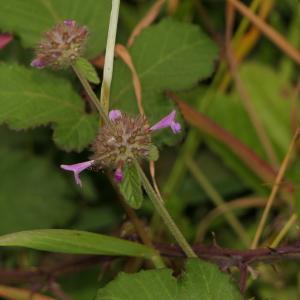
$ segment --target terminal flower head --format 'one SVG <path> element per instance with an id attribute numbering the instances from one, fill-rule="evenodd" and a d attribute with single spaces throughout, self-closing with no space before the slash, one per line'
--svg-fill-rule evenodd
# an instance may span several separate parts
<path id="1" fill-rule="evenodd" d="M 75 20 L 66 20 L 57 25 L 47 32 L 44 35 L 41 41 L 38 45 L 36 49 L 36 55 L 35 59 L 31 62 L 31 66 L 40 69 L 49 66 L 56 68 L 63 68 L 69 66 L 81 56 L 84 50 L 86 42 L 88 36 L 88 32 L 87 27 L 78 25 Z"/>
<path id="2" fill-rule="evenodd" d="M 122 170 L 125 164 L 131 164 L 135 160 L 149 159 L 149 156 L 152 145 L 151 136 L 153 132 L 165 128 L 170 127 L 175 134 L 181 131 L 181 125 L 175 120 L 176 114 L 175 110 L 151 127 L 143 114 L 136 117 L 132 117 L 118 110 L 111 110 L 109 114 L 110 123 L 103 126 L 100 131 L 91 149 L 93 153 L 89 161 L 73 165 L 60 165 L 63 170 L 73 171 L 75 178 L 77 184 L 82 185 L 78 174 L 84 170 L 92 167 L 98 169 L 109 168 L 115 170 L 114 175 L 116 182 L 120 183 L 123 179 L 123 174 Z"/>

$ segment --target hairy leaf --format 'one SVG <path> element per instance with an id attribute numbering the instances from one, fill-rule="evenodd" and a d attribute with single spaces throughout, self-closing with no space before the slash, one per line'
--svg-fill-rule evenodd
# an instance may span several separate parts
<path id="1" fill-rule="evenodd" d="M 110 1 L 102 0 L 85 0 L 84 3 L 80 0 L 32 0 L 28 1 L 18 0 L 13 0 L 9 1 L 1 1 L 0 8 L 0 30 L 15 33 L 20 36 L 23 46 L 28 47 L 33 47 L 40 40 L 42 33 L 48 30 L 57 23 L 67 19 L 73 19 L 82 25 L 86 25 L 90 30 L 90 38 L 87 47 L 87 57 L 94 57 L 104 48 L 111 4 Z"/>
<path id="2" fill-rule="evenodd" d="M 118 255 L 138 257 L 151 258 L 155 252 L 150 248 L 141 244 L 109 236 L 84 231 L 57 229 L 45 229 L 43 230 L 23 231 L 2 236 L 0 236 L 0 246 L 11 246 L 24 247 L 39 250 L 54 252 L 76 254 L 87 254 L 110 255 Z"/>
<path id="3" fill-rule="evenodd" d="M 35 157 L 31 154 L 24 151 L 10 149 L 1 147 L 0 154 L 2 158 L 0 166 L 0 173 L 3 175 L 0 181 L 0 209 L 2 213 L 0 220 L 0 234 L 8 233 L 21 230 L 33 229 L 57 226 L 61 226 L 67 222 L 74 215 L 75 207 L 66 197 L 68 190 L 68 186 L 57 167 L 57 171 L 47 160 Z"/>
<path id="4" fill-rule="evenodd" d="M 134 165 L 131 166 L 126 166 L 124 169 L 123 179 L 119 186 L 120 190 L 126 201 L 132 208 L 137 209 L 142 205 L 143 200 L 143 196 L 140 177 Z"/>
<path id="5" fill-rule="evenodd" d="M 100 83 L 100 79 L 94 67 L 89 61 L 82 57 L 80 57 L 76 62 L 76 67 L 80 70 L 82 74 L 88 81 L 92 83 L 98 84 Z"/>
<path id="6" fill-rule="evenodd" d="M 51 74 L 32 69 L 27 69 L 21 66 L 13 65 L 0 64 L 0 104 L 1 108 L 0 117 L 0 123 L 6 122 L 12 129 L 26 129 L 41 125 L 52 124 L 54 131 L 54 141 L 62 148 L 66 150 L 75 150 L 80 151 L 90 143 L 94 138 L 97 132 L 97 116 L 85 114 L 83 101 L 73 89 L 68 81 L 64 79 L 55 77 Z"/>
<path id="7" fill-rule="evenodd" d="M 241 300 L 242 298 L 236 287 L 232 283 L 229 276 L 222 273 L 215 265 L 196 259 L 189 259 L 186 265 L 186 271 L 178 281 L 172 275 L 172 270 L 168 269 L 145 271 L 133 274 L 128 274 L 122 273 L 105 287 L 99 290 L 96 300 L 125 300 L 129 299 L 134 300 L 146 299 L 151 300 L 190 300 L 194 299 L 201 300 Z"/>

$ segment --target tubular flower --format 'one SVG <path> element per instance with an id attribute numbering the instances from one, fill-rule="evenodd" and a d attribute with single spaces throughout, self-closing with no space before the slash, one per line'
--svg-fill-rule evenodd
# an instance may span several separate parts
<path id="1" fill-rule="evenodd" d="M 61 168 L 68 171 L 72 171 L 74 173 L 74 177 L 77 184 L 81 186 L 82 186 L 82 184 L 79 176 L 80 172 L 81 172 L 86 169 L 91 167 L 94 163 L 94 161 L 92 160 L 90 161 L 84 162 L 71 165 L 63 165 L 65 164 L 60 165 Z"/>
<path id="2" fill-rule="evenodd" d="M 81 56 L 84 50 L 88 34 L 88 30 L 87 27 L 78 25 L 76 21 L 70 20 L 66 20 L 59 24 L 54 27 L 49 31 L 45 33 L 43 38 L 39 44 L 36 49 L 36 58 L 31 62 L 31 66 L 40 69 L 49 66 L 56 68 L 62 68 L 66 67 L 70 65 L 77 59 Z"/>
<path id="3" fill-rule="evenodd" d="M 110 124 L 105 124 L 101 129 L 91 149 L 93 153 L 90 161 L 72 165 L 61 165 L 61 168 L 74 172 L 75 179 L 77 184 L 82 185 L 78 174 L 86 168 L 94 167 L 100 169 L 107 168 L 111 168 L 115 170 L 114 177 L 118 183 L 122 181 L 123 177 L 122 169 L 125 164 L 129 164 L 135 159 L 140 160 L 149 158 L 150 151 L 152 146 L 151 135 L 154 131 L 168 127 L 170 127 L 174 133 L 180 132 L 181 128 L 180 124 L 175 121 L 176 112 L 175 110 L 151 127 L 149 125 L 145 116 L 131 117 L 124 113 L 118 110 L 113 110 L 109 112 Z"/>
<path id="4" fill-rule="evenodd" d="M 171 113 L 162 119 L 157 123 L 150 128 L 151 131 L 153 131 L 169 127 L 171 128 L 174 134 L 179 133 L 181 129 L 181 124 L 175 121 L 176 116 L 176 112 L 174 109 Z"/>

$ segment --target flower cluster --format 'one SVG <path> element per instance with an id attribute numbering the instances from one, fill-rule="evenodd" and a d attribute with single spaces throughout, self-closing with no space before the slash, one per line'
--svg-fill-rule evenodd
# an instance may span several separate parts
<path id="1" fill-rule="evenodd" d="M 82 55 L 86 42 L 88 35 L 88 31 L 87 27 L 78 25 L 75 20 L 65 20 L 65 21 L 57 25 L 49 31 L 44 34 L 44 37 L 36 49 L 36 58 L 31 62 L 31 66 L 41 69 L 47 66 L 51 66 L 55 68 L 62 68 L 70 65 L 77 59 Z"/>
<path id="2" fill-rule="evenodd" d="M 123 178 L 122 170 L 125 164 L 129 164 L 135 159 L 140 160 L 149 158 L 149 152 L 152 145 L 151 138 L 151 133 L 157 130 L 170 127 L 174 133 L 180 132 L 181 128 L 180 124 L 175 121 L 176 114 L 175 110 L 151 127 L 149 125 L 145 116 L 131 117 L 124 113 L 118 110 L 112 110 L 109 114 L 110 123 L 103 126 L 100 131 L 92 147 L 94 153 L 91 157 L 91 160 L 73 165 L 61 165 L 62 169 L 74 172 L 75 182 L 81 186 L 79 175 L 83 170 L 91 168 L 111 168 L 115 170 L 115 179 L 117 182 L 121 182 Z"/>

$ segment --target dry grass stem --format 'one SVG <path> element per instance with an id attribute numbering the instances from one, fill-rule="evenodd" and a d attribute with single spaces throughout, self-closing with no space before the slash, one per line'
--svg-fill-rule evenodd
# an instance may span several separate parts
<path id="1" fill-rule="evenodd" d="M 300 132 L 299 128 L 298 127 L 292 139 L 285 157 L 281 165 L 278 173 L 275 180 L 271 193 L 269 197 L 261 218 L 251 246 L 251 249 L 255 249 L 257 246 L 263 231 L 269 213 L 272 206 L 281 183 L 286 170 L 297 140 L 299 136 Z"/>

